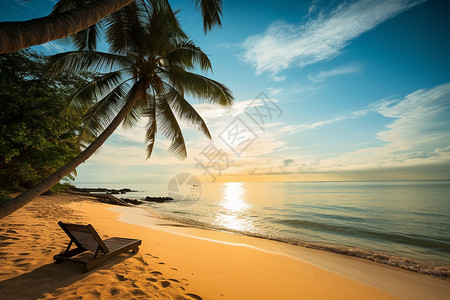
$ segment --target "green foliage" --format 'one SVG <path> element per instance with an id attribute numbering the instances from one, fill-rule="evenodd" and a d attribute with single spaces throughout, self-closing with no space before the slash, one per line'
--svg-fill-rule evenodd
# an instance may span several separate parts
<path id="1" fill-rule="evenodd" d="M 80 149 L 76 142 L 76 133 L 80 122 L 75 118 L 70 118 L 61 114 L 67 106 L 71 94 L 85 83 L 85 76 L 67 76 L 63 74 L 56 78 L 48 78 L 44 75 L 46 61 L 46 57 L 29 50 L 8 54 L 0 55 L 0 187 L 11 189 L 28 188 L 54 172 L 79 153 Z"/>
<path id="2" fill-rule="evenodd" d="M 49 190 L 50 195 L 51 194 L 60 193 L 69 191 L 71 188 L 73 186 L 68 183 L 59 183 L 55 185 Z"/>
<path id="3" fill-rule="evenodd" d="M 0 204 L 4 202 L 6 202 L 10 200 L 11 198 L 8 191 L 4 190 L 0 190 Z"/>

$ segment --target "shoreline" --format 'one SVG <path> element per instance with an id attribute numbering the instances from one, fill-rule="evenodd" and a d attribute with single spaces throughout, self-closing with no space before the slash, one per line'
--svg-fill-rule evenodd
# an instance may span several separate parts
<path id="1" fill-rule="evenodd" d="M 213 225 L 203 222 L 191 219 L 160 214 L 146 204 L 134 206 L 148 211 L 153 217 L 180 223 L 202 229 L 221 231 L 250 237 L 279 242 L 301 247 L 322 251 L 344 255 L 378 263 L 384 265 L 390 266 L 429 276 L 446 280 L 450 280 L 450 267 L 431 263 L 426 263 L 403 257 L 391 255 L 384 253 L 366 250 L 316 242 L 309 242 L 291 238 L 287 238 L 250 232 L 235 230 L 223 227 Z"/>
<path id="2" fill-rule="evenodd" d="M 140 207 L 121 207 L 92 201 L 90 197 L 71 195 L 55 195 L 39 197 L 13 214 L 0 221 L 0 290 L 5 298 L 40 299 L 104 298 L 119 299 L 136 298 L 189 299 L 359 299 L 363 295 L 365 299 L 444 299 L 450 292 L 448 281 L 383 265 L 352 257 L 232 233 L 197 228 L 183 224 L 153 217 Z M 60 221 L 66 222 L 92 224 L 102 238 L 114 236 L 143 239 L 139 254 L 126 253 L 87 273 L 81 273 L 78 265 L 67 263 L 53 264 L 52 256 L 65 249 L 68 239 L 56 223 Z"/>
<path id="3" fill-rule="evenodd" d="M 445 226 L 449 224 L 445 217 L 446 213 L 433 210 L 422 211 L 420 207 L 424 197 L 415 197 L 411 207 L 403 211 L 397 208 L 403 204 L 393 201 L 385 201 L 394 203 L 386 216 L 382 213 L 382 207 L 367 200 L 372 198 L 372 188 L 362 187 L 362 193 L 367 194 L 366 201 L 361 202 L 362 207 L 352 207 L 356 200 L 336 210 L 322 204 L 330 199 L 334 199 L 334 195 L 320 194 L 317 207 L 313 208 L 316 200 L 310 196 L 310 192 L 314 193 L 318 187 L 312 186 L 303 188 L 297 185 L 292 188 L 275 183 L 264 190 L 270 196 L 262 199 L 277 199 L 277 200 L 262 200 L 258 198 L 258 186 L 241 187 L 246 191 L 246 199 L 231 201 L 221 197 L 226 190 L 226 186 L 218 185 L 205 186 L 205 194 L 196 207 L 186 208 L 169 203 L 161 205 L 148 203 L 142 205 L 172 220 L 186 224 L 216 230 L 222 230 L 245 235 L 279 241 L 325 251 L 329 251 L 362 258 L 440 278 L 450 278 L 450 256 L 446 253 L 450 250 L 445 233 Z M 139 190 L 141 194 L 130 193 L 126 196 L 142 200 L 144 195 L 164 195 L 159 185 L 145 186 L 135 185 L 132 189 Z M 352 199 L 352 192 L 355 188 L 360 192 L 360 186 L 338 186 L 345 195 Z M 275 198 L 287 189 L 305 201 L 295 201 L 285 195 L 279 199 Z M 235 214 L 233 205 L 243 205 L 243 213 Z M 447 191 L 449 187 L 446 180 L 444 185 L 432 181 L 437 188 L 443 187 Z M 127 185 L 117 184 L 109 184 L 108 188 L 120 188 Z M 404 188 L 402 183 L 394 183 L 395 188 Z M 335 185 L 327 186 L 325 190 L 335 190 Z M 222 189 L 221 196 L 215 192 L 216 188 Z M 425 182 L 420 185 L 425 187 L 429 184 Z M 440 207 L 435 203 L 429 207 Z M 386 192 L 390 192 L 392 188 L 388 187 Z M 332 206 L 341 204 L 332 202 Z M 394 224 L 394 228 L 385 224 Z M 281 206 L 276 205 L 281 200 Z M 436 213 L 436 219 L 431 213 Z M 427 190 L 421 188 L 419 192 Z M 295 209 L 289 210 L 292 205 Z M 385 184 L 381 188 L 386 189 Z"/>
<path id="4" fill-rule="evenodd" d="M 190 227 L 194 224 L 181 224 L 177 221 L 168 219 L 151 210 L 144 209 L 144 214 L 131 210 L 143 208 L 139 207 L 128 208 L 124 207 L 112 207 L 108 209 L 120 213 L 119 221 L 146 227 L 153 227 L 159 223 L 153 219 L 168 221 L 167 228 L 157 228 L 160 230 L 179 235 L 219 243 L 230 244 L 240 247 L 247 247 L 274 255 L 280 255 L 304 262 L 362 283 L 386 291 L 395 296 L 405 299 L 423 299 L 427 297 L 434 299 L 444 299 L 450 291 L 450 287 L 448 279 L 407 270 L 393 266 L 349 255 L 305 247 L 280 241 L 250 236 L 232 232 L 202 227 Z M 440 293 L 435 287 L 445 287 L 447 291 Z M 215 233 L 220 233 L 220 239 Z M 149 211 L 153 214 L 148 215 Z"/>

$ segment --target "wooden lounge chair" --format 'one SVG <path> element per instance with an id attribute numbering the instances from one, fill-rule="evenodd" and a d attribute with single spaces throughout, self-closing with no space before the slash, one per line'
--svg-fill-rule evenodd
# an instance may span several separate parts
<path id="1" fill-rule="evenodd" d="M 56 263 L 63 261 L 70 261 L 83 264 L 86 272 L 98 266 L 107 260 L 121 253 L 131 250 L 135 253 L 139 252 L 139 247 L 142 241 L 138 239 L 119 238 L 115 237 L 102 240 L 92 225 L 86 225 L 70 224 L 59 221 L 59 225 L 69 237 L 70 241 L 65 251 L 59 254 L 54 256 L 55 262 Z M 77 248 L 69 250 L 74 242 Z"/>

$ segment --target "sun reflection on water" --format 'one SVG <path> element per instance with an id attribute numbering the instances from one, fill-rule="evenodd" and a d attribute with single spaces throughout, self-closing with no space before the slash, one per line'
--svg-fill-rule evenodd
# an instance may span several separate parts
<path id="1" fill-rule="evenodd" d="M 222 208 L 215 218 L 215 223 L 226 228 L 231 229 L 243 231 L 250 231 L 253 227 L 252 223 L 250 219 L 244 216 L 245 212 L 251 207 L 245 200 L 245 193 L 246 191 L 243 183 L 239 182 L 230 182 L 224 184 L 223 193 L 220 204 Z"/>

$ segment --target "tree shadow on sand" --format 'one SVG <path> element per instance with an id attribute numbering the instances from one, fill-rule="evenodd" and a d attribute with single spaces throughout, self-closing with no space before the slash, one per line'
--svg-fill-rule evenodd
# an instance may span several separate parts
<path id="1" fill-rule="evenodd" d="M 78 281 L 83 279 L 93 272 L 100 270 L 104 270 L 109 269 L 113 266 L 135 255 L 130 253 L 124 253 L 109 260 L 98 268 L 86 273 L 83 273 L 83 266 L 75 263 L 65 262 L 59 264 L 51 263 L 37 268 L 28 273 L 23 274 L 0 282 L 0 299 L 36 299 L 42 297 L 45 293 L 50 293 L 60 288 L 69 286 Z"/>

